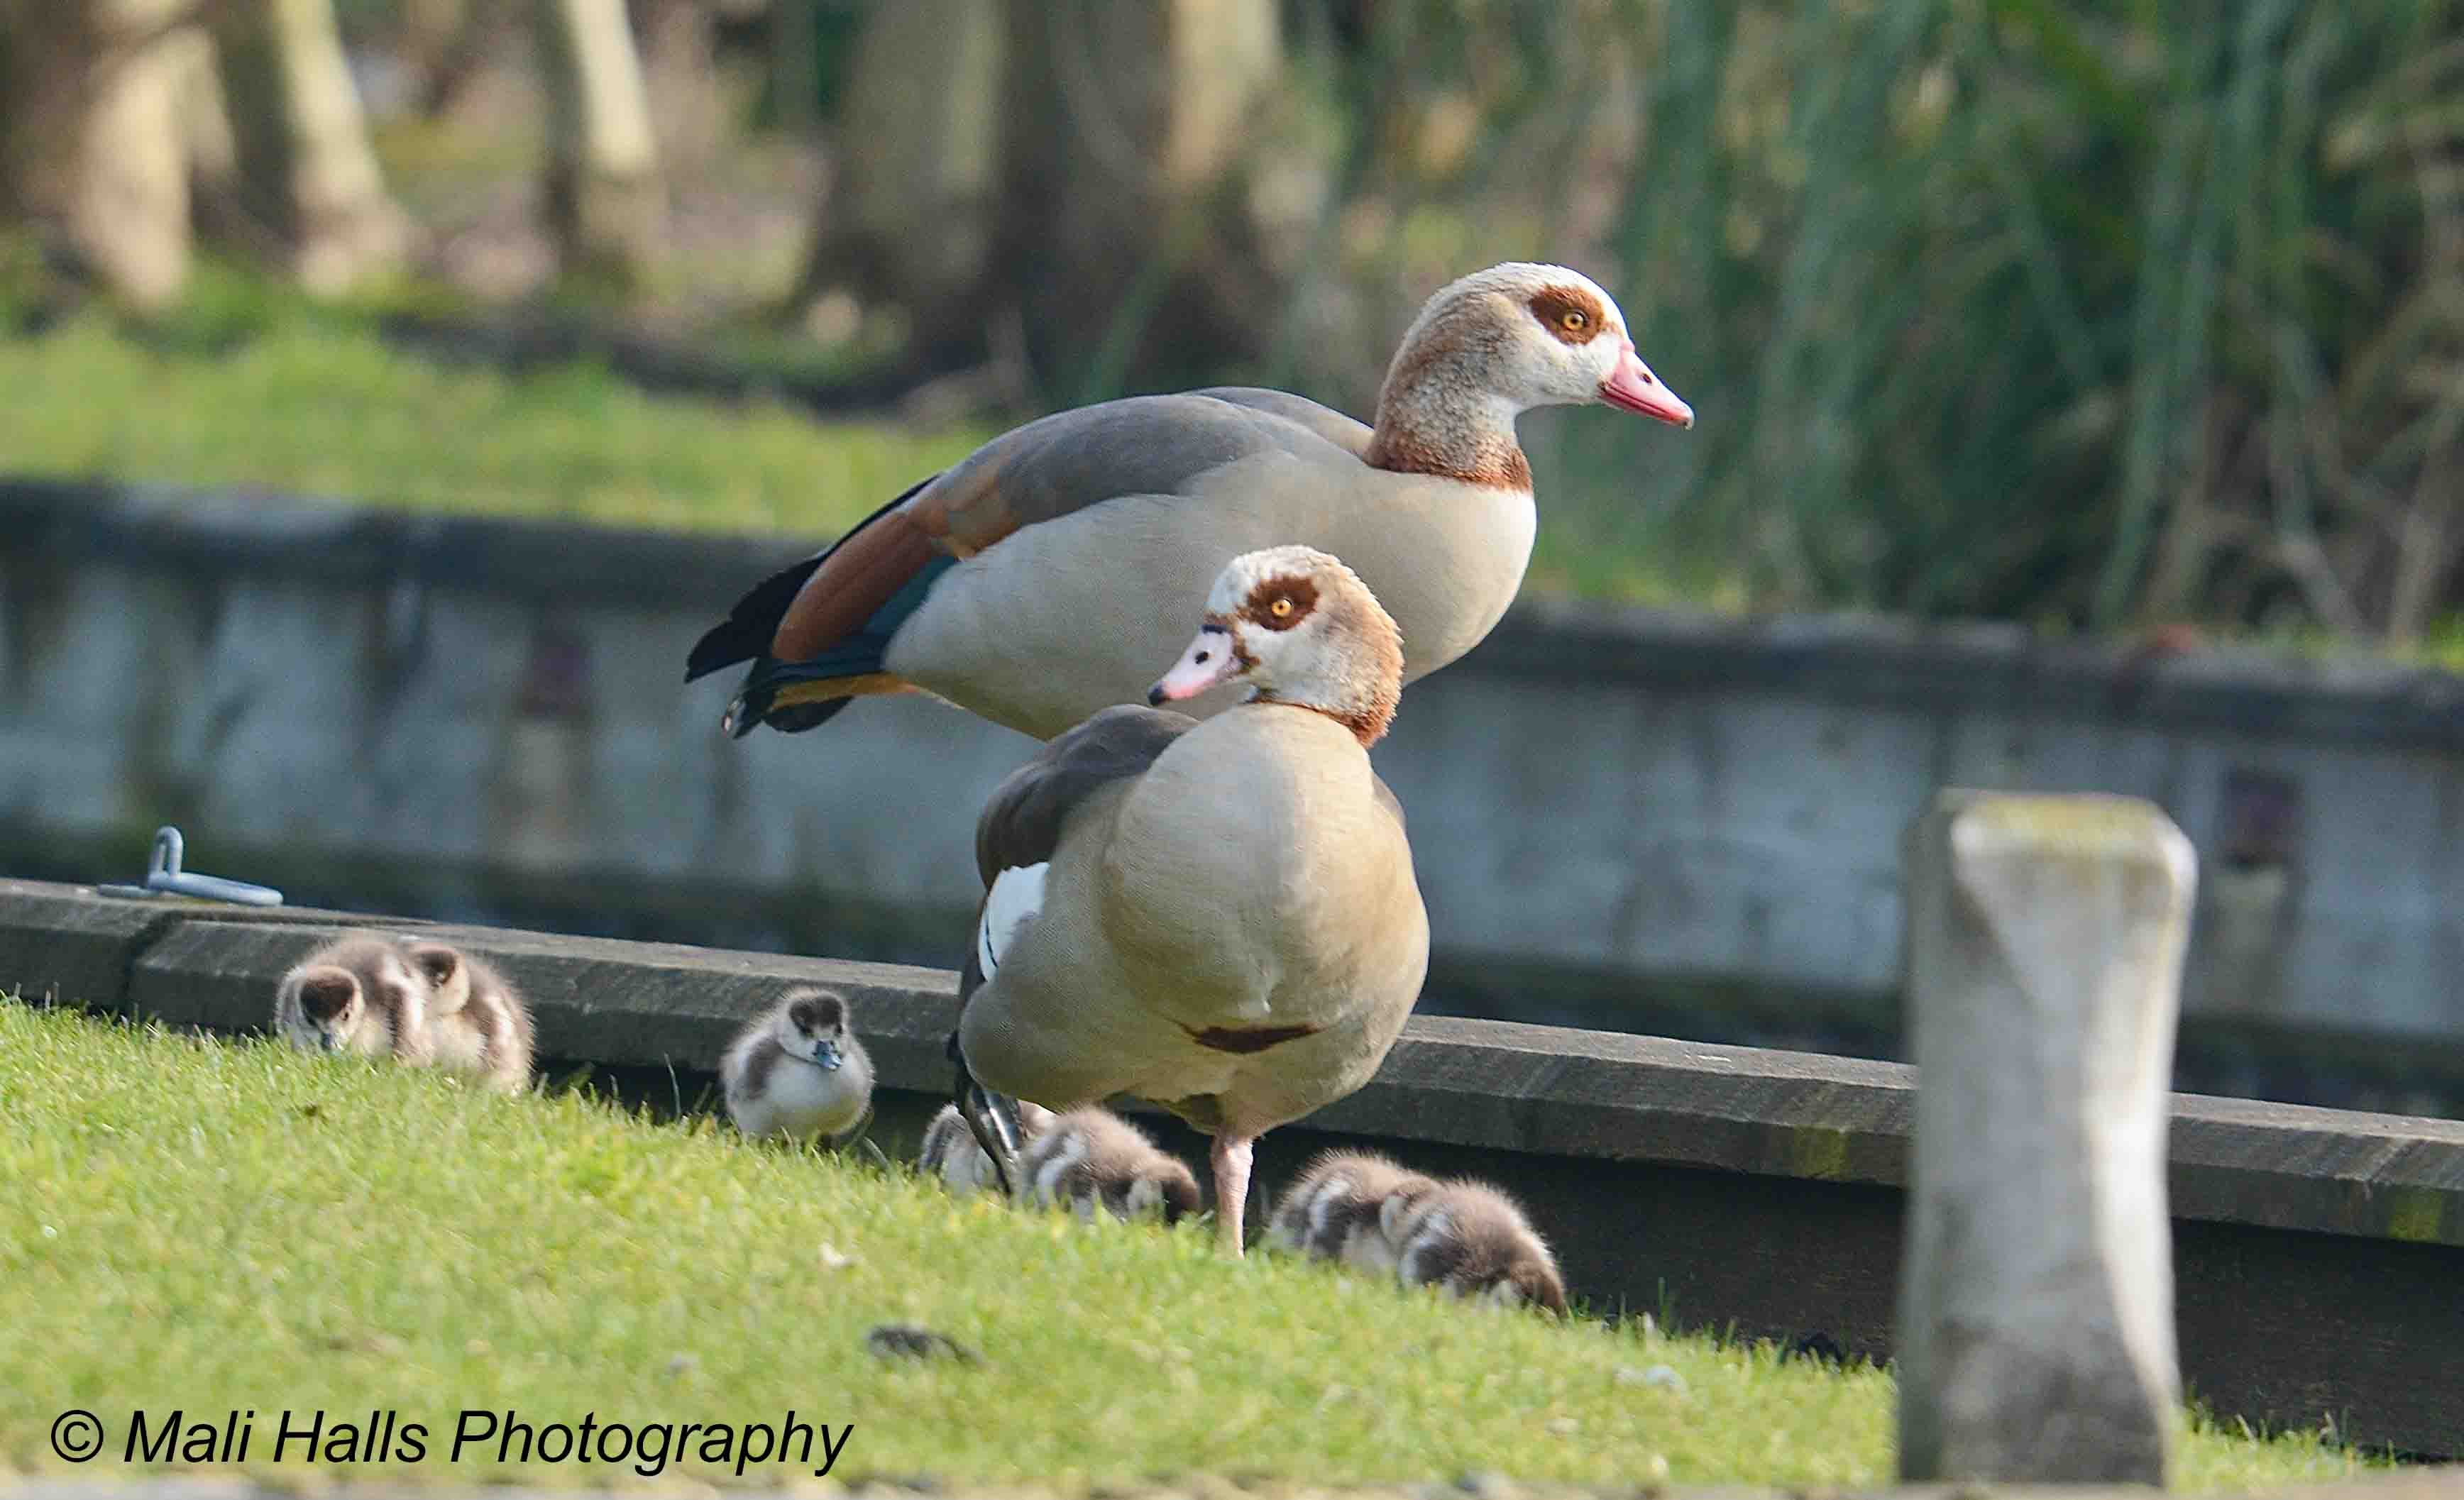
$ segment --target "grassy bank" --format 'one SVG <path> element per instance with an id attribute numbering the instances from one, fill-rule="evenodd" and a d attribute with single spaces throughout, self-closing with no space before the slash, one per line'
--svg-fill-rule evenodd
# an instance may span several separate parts
<path id="1" fill-rule="evenodd" d="M 251 485 L 391 507 L 559 518 L 662 527 L 835 534 L 913 481 L 973 450 L 988 432 L 918 432 L 891 422 L 821 422 L 780 406 L 655 397 L 587 363 L 516 371 L 436 363 L 391 346 L 367 323 L 341 315 L 274 315 L 225 340 L 186 329 L 144 339 L 90 315 L 37 337 L 0 342 L 0 469 L 30 474 L 105 476 L 202 486 Z"/>
<path id="2" fill-rule="evenodd" d="M 523 1467 L 487 1444 L 449 1456 L 460 1412 L 518 1412 L 526 1423 L 780 1422 L 787 1409 L 845 1435 L 833 1479 L 873 1473 L 1088 1483 L 1198 1471 L 1343 1481 L 1503 1472 L 1540 1480 L 1869 1484 L 1890 1472 L 1891 1382 L 1716 1343 L 1463 1308 L 1271 1258 L 1223 1262 L 1200 1229 L 1088 1228 L 951 1200 L 905 1176 L 748 1146 L 719 1130 L 655 1125 L 576 1096 L 499 1099 L 429 1075 L 304 1057 L 271 1046 L 183 1039 L 0 1002 L 0 1179 L 14 1208 L 0 1227 L 0 1463 L 49 1469 L 51 1423 L 67 1407 L 92 1411 L 117 1462 L 133 1414 L 256 1412 L 250 1467 L 264 1467 L 282 1414 L 393 1412 L 427 1428 L 423 1459 L 320 1467 L 467 1480 Z M 2209 1489 L 2346 1472 L 2349 1460 L 2302 1437 L 2264 1443 L 2201 1430 L 2184 1447 L 2184 1481 Z M 868 1331 L 894 1320 L 939 1330 L 978 1352 L 981 1362 L 886 1362 L 866 1352 Z M 626 1467 L 533 1460 L 531 1478 L 615 1481 Z M 698 1456 L 668 1471 L 735 1479 Z M 755 1466 L 746 1477 L 788 1478 L 809 1470 Z"/>

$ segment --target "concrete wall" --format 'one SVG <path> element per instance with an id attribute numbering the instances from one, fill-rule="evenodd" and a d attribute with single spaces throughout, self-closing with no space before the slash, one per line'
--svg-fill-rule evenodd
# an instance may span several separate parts
<path id="1" fill-rule="evenodd" d="M 1412 690 L 1377 762 L 1405 804 L 1439 943 L 1438 998 L 1461 1010 L 1752 1039 L 1892 1047 L 1901 829 L 1938 785 L 2112 790 L 2154 798 L 2199 845 L 2203 873 L 2185 1055 L 2256 1057 L 2290 1036 L 2315 1054 L 2464 1056 L 2464 679 L 2378 663 L 2286 663 L 2215 653 L 2142 659 L 2003 630 L 1821 618 L 1730 622 L 1650 612 L 1527 606 L 1468 659 Z M 1027 740 L 920 697 L 862 702 L 817 734 L 725 741 L 715 724 L 733 683 L 680 684 L 685 649 L 746 585 L 801 549 L 781 539 L 696 539 L 339 511 L 258 496 L 24 484 L 0 491 L 0 870 L 97 879 L 137 862 L 156 823 L 181 824 L 195 866 L 340 903 L 932 961 L 954 960 L 976 895 L 970 831 L 983 794 L 1029 750 Z"/>
<path id="2" fill-rule="evenodd" d="M 1426 1171 L 1480 1175 L 1516 1191 L 1559 1252 L 1572 1290 L 1596 1309 L 1669 1310 L 1681 1324 L 1786 1340 L 1820 1333 L 1853 1353 L 1889 1355 L 1916 1077 L 1900 1064 L 1471 1020 L 1414 1018 L 1370 1085 L 1261 1143 L 1258 1182 L 1272 1193 L 1327 1144 L 1370 1145 Z M 2329 1416 L 2349 1441 L 2429 1455 L 2464 1455 L 2464 1124 L 2176 1094 L 2170 1101 L 2169 1182 L 2183 1371 L 2199 1399 L 2219 1415 L 2313 1430 Z M 943 1043 L 956 1019 L 956 977 L 949 972 L 444 925 L 425 931 L 498 964 L 532 1000 L 542 1057 L 628 1069 L 659 1103 L 695 1098 L 733 1031 L 790 983 L 825 983 L 846 993 L 877 1069 L 884 1144 L 904 1155 L 951 1083 Z M 179 901 L 112 900 L 77 888 L 0 880 L 0 990 L 229 1032 L 262 1028 L 280 975 L 346 922 L 401 924 L 303 910 L 251 911 Z M 1201 1142 L 1177 1126 L 1158 1133 L 1189 1160 L 1203 1161 Z"/>

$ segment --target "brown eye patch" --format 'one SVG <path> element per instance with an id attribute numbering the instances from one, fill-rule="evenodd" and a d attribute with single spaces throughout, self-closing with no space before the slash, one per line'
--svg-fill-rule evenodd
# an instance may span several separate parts
<path id="1" fill-rule="evenodd" d="M 429 945 L 413 951 L 412 959 L 431 984 L 442 986 L 452 982 L 459 964 L 459 956 L 451 949 Z"/>
<path id="2" fill-rule="evenodd" d="M 1244 604 L 1242 612 L 1245 618 L 1268 629 L 1283 630 L 1297 626 L 1314 607 L 1319 594 L 1314 582 L 1305 577 L 1269 579 L 1254 587 Z"/>
<path id="3" fill-rule="evenodd" d="M 1599 334 L 1607 325 L 1606 310 L 1598 298 L 1583 288 L 1567 285 L 1549 286 L 1533 296 L 1528 304 L 1532 314 L 1549 332 L 1568 344 L 1581 345 Z"/>
<path id="4" fill-rule="evenodd" d="M 789 1007 L 790 1022 L 802 1030 L 812 1034 L 838 1029 L 844 1025 L 846 1014 L 845 1001 L 836 995 L 824 994 L 796 1000 Z"/>
<path id="5" fill-rule="evenodd" d="M 345 973 L 315 974 L 301 982 L 299 1000 L 303 1014 L 313 1021 L 332 1021 L 347 1008 L 358 993 L 357 983 Z"/>

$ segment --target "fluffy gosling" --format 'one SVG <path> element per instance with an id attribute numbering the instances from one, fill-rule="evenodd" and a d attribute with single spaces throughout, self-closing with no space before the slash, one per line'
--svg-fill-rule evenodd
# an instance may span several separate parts
<path id="1" fill-rule="evenodd" d="M 436 1064 L 479 1075 L 491 1086 L 509 1092 L 519 1092 L 530 1086 L 536 1032 L 526 1002 L 494 966 L 443 943 L 418 942 L 407 949 L 409 961 L 427 980 L 429 990 L 427 1019 Z"/>
<path id="2" fill-rule="evenodd" d="M 723 1055 L 721 1072 L 725 1101 L 732 1122 L 747 1136 L 798 1141 L 845 1135 L 863 1121 L 869 1108 L 874 1074 L 868 1054 L 852 1032 L 848 1004 L 843 995 L 824 989 L 801 987 L 787 991 L 770 1009 L 748 1024 Z"/>
<path id="3" fill-rule="evenodd" d="M 434 1062 L 435 1050 L 428 1021 L 430 987 L 425 973 L 413 964 L 400 941 L 371 934 L 350 934 L 317 950 L 287 973 L 276 987 L 273 1024 L 277 1034 L 303 1050 L 388 1057 L 416 1067 Z"/>
<path id="4" fill-rule="evenodd" d="M 1434 1284 L 1459 1295 L 1504 1306 L 1537 1305 L 1562 1316 L 1568 1312 L 1564 1284 L 1552 1254 L 1512 1198 L 1485 1183 L 1450 1180 L 1417 1198 L 1390 1227 L 1388 1235 L 1397 1254 L 1396 1275 L 1404 1285 Z"/>
<path id="5" fill-rule="evenodd" d="M 1098 1107 L 1085 1107 L 1052 1117 L 1021 1151 L 1022 1195 L 1028 1203 L 1045 1207 L 1069 1207 L 1083 1220 L 1092 1221 L 1099 1210 L 1122 1221 L 1158 1213 L 1167 1224 L 1197 1211 L 1199 1202 L 1197 1180 L 1187 1165 L 1161 1149 L 1133 1124 Z"/>
<path id="6" fill-rule="evenodd" d="M 1315 1158 L 1287 1190 L 1269 1218 L 1267 1243 L 1272 1248 L 1331 1260 L 1351 1268 L 1380 1276 L 1394 1276 L 1399 1253 L 1391 1234 L 1420 1198 L 1439 1189 L 1435 1180 L 1404 1168 L 1383 1156 L 1360 1151 L 1331 1150 Z"/>

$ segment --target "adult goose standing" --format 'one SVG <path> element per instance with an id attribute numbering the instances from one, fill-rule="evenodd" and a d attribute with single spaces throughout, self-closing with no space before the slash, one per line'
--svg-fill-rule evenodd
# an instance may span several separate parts
<path id="1" fill-rule="evenodd" d="M 1122 1093 L 1154 1101 L 1210 1136 L 1219 1234 L 1239 1255 L 1254 1139 L 1351 1092 L 1368 1080 L 1397 1037 L 1425 978 L 1429 931 L 1398 805 L 1366 755 L 1396 711 L 1404 656 L 1394 622 L 1361 580 L 1333 556 L 1286 545 L 1236 557 L 1214 583 L 1197 639 L 1146 696 L 1158 705 L 1236 681 L 1251 687 L 1245 701 L 1205 720 L 1136 704 L 1110 707 L 1050 742 L 995 790 L 978 825 L 978 862 L 987 891 L 960 987 L 959 1090 L 988 1152 L 1002 1158 L 1010 1146 L 988 1089 L 1063 1112 Z"/>
<path id="2" fill-rule="evenodd" d="M 1434 295 L 1410 328 L 1386 375 L 1374 427 L 1289 393 L 1243 386 L 1133 397 L 1055 414 L 1016 429 L 893 499 L 827 550 L 762 581 L 690 653 L 687 681 L 749 659 L 753 663 L 724 722 L 739 738 L 760 722 L 790 733 L 812 729 L 857 696 L 921 688 L 992 720 L 1045 740 L 1146 687 L 1152 642 L 1170 635 L 1227 560 L 1259 547 L 1299 541 L 1337 555 L 1356 569 L 1402 629 L 1406 683 L 1455 660 L 1486 635 L 1518 591 L 1536 531 L 1530 471 L 1514 434 L 1515 415 L 1536 406 L 1603 403 L 1689 428 L 1693 412 L 1639 360 L 1617 304 L 1587 276 L 1562 267 L 1513 262 L 1464 276 Z"/>

